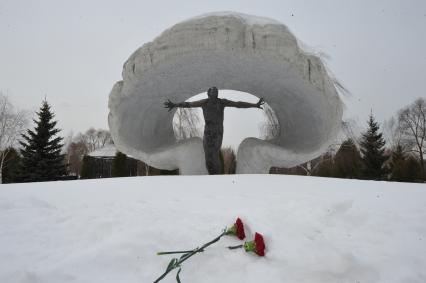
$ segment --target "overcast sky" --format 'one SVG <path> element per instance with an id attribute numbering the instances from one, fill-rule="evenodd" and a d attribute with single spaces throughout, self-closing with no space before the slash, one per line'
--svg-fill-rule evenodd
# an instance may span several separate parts
<path id="1" fill-rule="evenodd" d="M 357 120 L 363 127 L 371 108 L 380 122 L 395 114 L 397 110 L 413 101 L 416 97 L 426 97 L 426 0 L 347 1 L 343 0 L 277 1 L 220 0 L 210 1 L 161 1 L 78 1 L 42 0 L 36 1 L 0 0 L 0 90 L 8 95 L 17 107 L 33 110 L 37 109 L 45 96 L 52 105 L 64 135 L 73 132 L 83 131 L 90 127 L 107 128 L 108 96 L 113 84 L 120 79 L 123 64 L 133 51 L 146 42 L 151 41 L 164 30 L 181 21 L 200 14 L 217 11 L 234 11 L 272 18 L 286 24 L 299 40 L 314 50 L 328 55 L 326 63 L 332 72 L 353 95 L 344 99 L 347 107 L 345 116 Z M 252 110 L 226 114 L 233 122 L 226 121 L 224 144 L 237 144 L 241 136 L 256 135 L 260 114 L 256 115 Z M 249 117 L 239 118 L 246 113 Z"/>

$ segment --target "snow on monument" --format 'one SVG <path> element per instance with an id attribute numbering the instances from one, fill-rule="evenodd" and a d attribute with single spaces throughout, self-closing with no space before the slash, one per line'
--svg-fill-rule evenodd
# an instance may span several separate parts
<path id="1" fill-rule="evenodd" d="M 123 79 L 114 85 L 109 98 L 109 125 L 113 139 L 118 150 L 135 157 L 154 167 L 170 170 L 179 169 L 182 174 L 207 174 L 201 138 L 192 138 L 177 143 L 172 126 L 174 111 L 168 112 L 163 107 L 164 100 L 182 101 L 205 91 L 210 87 L 242 91 L 263 98 L 274 111 L 279 122 L 279 133 L 273 140 L 265 141 L 254 138 L 246 138 L 239 147 L 237 155 L 237 173 L 267 173 L 271 166 L 290 167 L 307 161 L 321 154 L 340 131 L 343 106 L 333 82 L 319 58 L 302 50 L 295 37 L 285 25 L 273 20 L 236 13 L 224 12 L 199 16 L 175 25 L 150 42 L 145 44 L 133 53 L 123 66 Z"/>

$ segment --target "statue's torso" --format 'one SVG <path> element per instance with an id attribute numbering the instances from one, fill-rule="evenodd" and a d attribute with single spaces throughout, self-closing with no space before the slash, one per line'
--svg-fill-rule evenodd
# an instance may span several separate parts
<path id="1" fill-rule="evenodd" d="M 214 100 L 208 99 L 204 105 L 202 106 L 203 114 L 205 122 L 205 131 L 211 128 L 215 128 L 222 129 L 222 133 L 223 132 L 224 110 L 225 106 L 222 100 L 220 99 L 216 99 Z"/>

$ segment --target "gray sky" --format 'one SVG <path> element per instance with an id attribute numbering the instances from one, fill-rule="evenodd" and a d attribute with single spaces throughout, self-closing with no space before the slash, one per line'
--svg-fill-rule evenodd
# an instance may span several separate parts
<path id="1" fill-rule="evenodd" d="M 152 40 L 164 30 L 181 21 L 200 14 L 217 11 L 234 11 L 272 18 L 286 24 L 299 40 L 314 50 L 329 55 L 326 63 L 331 71 L 351 92 L 352 96 L 345 98 L 347 117 L 356 119 L 363 127 L 371 108 L 379 121 L 390 118 L 399 109 L 419 97 L 426 97 L 425 83 L 426 77 L 426 0 L 381 1 L 360 0 L 260 1 L 241 0 L 189 1 L 76 1 L 44 0 L 34 1 L 0 0 L 0 90 L 6 93 L 17 107 L 37 110 L 46 94 L 53 107 L 64 135 L 71 131 L 83 131 L 90 127 L 107 128 L 108 96 L 113 84 L 121 78 L 122 66 L 131 53 L 144 43 Z M 233 122 L 226 120 L 224 144 L 236 144 L 243 136 L 255 135 L 261 115 L 246 113 L 249 117 L 238 118 L 243 111 L 226 114 Z"/>

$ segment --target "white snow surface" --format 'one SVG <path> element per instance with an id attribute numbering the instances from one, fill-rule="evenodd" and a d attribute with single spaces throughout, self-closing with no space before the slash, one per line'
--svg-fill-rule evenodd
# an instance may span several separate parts
<path id="1" fill-rule="evenodd" d="M 242 243 L 236 238 L 227 236 L 204 252 L 193 257 L 184 263 L 181 275 L 182 282 L 301 282 L 426 282 L 426 185 L 271 175 L 229 175 L 225 176 L 173 176 L 122 178 L 95 180 L 4 185 L 0 186 L 0 282 L 16 283 L 61 282 L 118 282 L 135 283 L 152 282 L 163 273 L 172 256 L 156 256 L 157 251 L 195 248 L 217 236 L 225 226 L 232 224 L 240 216 L 246 225 L 246 233 L 250 239 L 256 230 L 264 235 L 267 247 L 265 258 L 239 250 L 227 251 L 226 246 Z M 175 271 L 160 282 L 175 282 Z"/>

